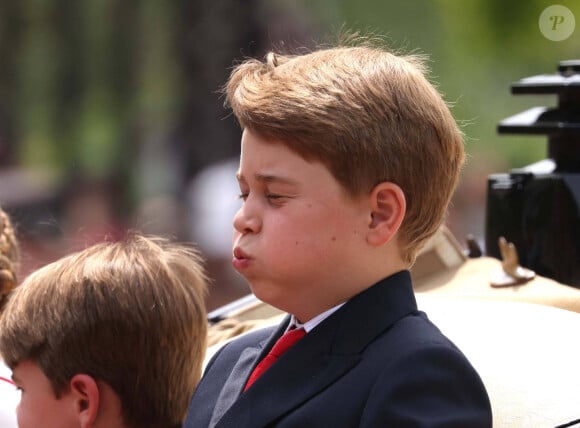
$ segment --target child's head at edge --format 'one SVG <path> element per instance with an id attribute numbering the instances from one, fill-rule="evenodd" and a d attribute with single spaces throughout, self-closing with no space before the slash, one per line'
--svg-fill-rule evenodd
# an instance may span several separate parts
<path id="1" fill-rule="evenodd" d="M 19 251 L 18 242 L 13 225 L 10 218 L 6 212 L 0 208 L 0 316 L 9 294 L 17 285 L 17 266 L 19 255 Z"/>
<path id="2" fill-rule="evenodd" d="M 269 140 L 280 142 L 307 160 L 322 162 L 351 197 L 369 194 L 380 182 L 393 182 L 403 190 L 406 202 L 406 213 L 399 231 L 399 244 L 402 258 L 409 267 L 413 264 L 418 252 L 442 223 L 451 197 L 456 186 L 464 159 L 462 134 L 442 97 L 426 77 L 427 69 L 420 56 L 399 56 L 373 44 L 361 43 L 357 45 L 323 49 L 303 55 L 283 55 L 272 52 L 262 61 L 255 59 L 246 60 L 234 69 L 225 88 L 226 102 L 232 109 L 241 126 Z"/>
<path id="3" fill-rule="evenodd" d="M 147 237 L 134 233 L 123 242 L 98 244 L 48 265 L 31 274 L 13 293 L 0 320 L 0 353 L 7 365 L 13 369 L 22 361 L 30 361 L 39 366 L 50 382 L 55 395 L 59 397 L 71 388 L 69 381 L 77 374 L 85 374 L 110 386 L 120 399 L 124 425 L 130 428 L 180 426 L 185 415 L 190 395 L 201 375 L 201 367 L 206 345 L 206 326 L 204 298 L 206 280 L 199 253 L 192 247 L 171 243 L 160 238 Z"/>

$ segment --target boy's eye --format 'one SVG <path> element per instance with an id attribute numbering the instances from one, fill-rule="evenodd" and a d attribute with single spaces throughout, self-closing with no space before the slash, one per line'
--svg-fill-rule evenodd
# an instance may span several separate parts
<path id="1" fill-rule="evenodd" d="M 264 196 L 268 199 L 272 200 L 281 199 L 285 197 L 285 196 L 277 194 L 272 193 L 268 193 Z M 242 193 L 238 194 L 238 198 L 244 200 L 244 201 L 248 198 L 249 194 L 248 192 L 240 192 Z"/>
<path id="2" fill-rule="evenodd" d="M 269 193 L 265 195 L 270 205 L 277 207 L 279 207 L 283 206 L 287 202 L 288 196 L 284 195 Z"/>
<path id="3" fill-rule="evenodd" d="M 275 193 L 274 193 L 267 192 L 263 194 L 263 197 L 267 199 L 269 203 L 274 204 L 280 204 L 282 203 L 284 199 L 288 198 L 288 196 L 283 195 Z M 249 196 L 249 192 L 240 192 L 238 195 L 238 199 L 239 199 L 245 202 Z"/>

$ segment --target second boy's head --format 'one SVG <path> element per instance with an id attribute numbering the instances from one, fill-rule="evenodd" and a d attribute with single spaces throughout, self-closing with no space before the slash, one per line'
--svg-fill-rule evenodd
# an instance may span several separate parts
<path id="1" fill-rule="evenodd" d="M 16 237 L 15 231 L 10 218 L 6 212 L 0 208 L 0 316 L 9 294 L 17 285 L 17 275 L 16 275 L 19 252 L 18 241 Z"/>
<path id="2" fill-rule="evenodd" d="M 296 290 L 297 282 L 310 280 L 310 290 L 316 289 L 321 271 L 334 265 L 335 274 L 321 280 L 325 289 L 347 296 L 328 284 L 343 277 L 344 282 L 365 276 L 357 271 L 362 263 L 368 271 L 375 271 L 380 259 L 372 256 L 387 244 L 396 245 L 403 269 L 412 265 L 419 250 L 440 226 L 456 184 L 464 157 L 462 135 L 442 97 L 425 76 L 425 67 L 417 56 L 398 56 L 378 47 L 359 46 L 325 49 L 304 55 L 288 56 L 269 53 L 264 61 L 248 60 L 235 68 L 226 87 L 227 101 L 244 130 L 239 178 L 244 204 L 234 222 L 236 233 L 242 236 L 256 235 L 252 221 L 257 222 L 257 194 L 261 191 L 274 196 L 266 202 L 280 209 L 277 218 L 291 209 L 300 213 L 292 220 L 268 220 L 266 233 L 296 235 L 283 241 L 285 249 L 281 254 L 288 264 L 304 255 L 304 260 L 294 262 L 294 272 L 312 264 L 312 270 L 305 269 L 305 276 L 285 285 Z M 301 192 L 309 186 L 306 170 L 296 177 L 301 159 L 305 169 L 326 170 L 327 177 L 311 178 L 310 186 L 321 186 L 317 179 L 333 179 L 336 185 L 336 202 L 304 237 L 300 236 L 300 221 L 307 219 L 317 207 L 316 201 L 334 204 L 323 200 L 334 191 L 323 187 L 326 193 L 302 199 Z M 256 264 L 250 239 L 237 237 L 234 252 L 234 263 L 255 288 L 258 281 L 271 274 L 266 270 L 252 272 L 244 264 Z M 388 235 L 366 239 L 372 248 L 366 247 L 351 236 L 367 233 L 358 227 L 361 221 L 367 221 L 370 227 L 389 216 L 393 217 Z M 279 281 L 273 278 L 269 285 L 260 288 L 266 301 Z M 279 168 L 287 168 L 289 176 L 284 184 L 273 173 Z M 360 199 L 374 198 L 375 207 L 360 204 Z M 293 298 L 289 295 L 275 297 L 275 303 Z M 290 160 L 287 165 L 275 165 L 281 158 Z M 287 182 L 299 178 L 299 189 Z M 281 272 L 280 282 L 292 273 Z M 369 257 L 358 257 L 364 249 Z M 268 150 L 280 152 L 266 156 Z M 391 184 L 384 189 L 379 187 L 383 184 Z M 302 300 L 309 294 L 305 291 Z"/>
<path id="3" fill-rule="evenodd" d="M 18 412 L 19 427 L 100 427 L 164 428 L 181 426 L 190 396 L 201 374 L 201 366 L 206 344 L 206 316 L 204 304 L 205 280 L 198 253 L 192 248 L 170 243 L 160 239 L 133 235 L 124 242 L 99 244 L 50 264 L 30 275 L 13 293 L 0 320 L 0 352 L 6 364 L 12 368 L 15 382 L 23 390 Z"/>

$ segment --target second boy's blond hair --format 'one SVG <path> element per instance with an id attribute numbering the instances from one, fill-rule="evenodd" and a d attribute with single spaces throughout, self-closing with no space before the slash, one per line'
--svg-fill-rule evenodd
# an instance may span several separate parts
<path id="1" fill-rule="evenodd" d="M 8 214 L 0 208 L 0 315 L 10 292 L 17 286 L 17 274 L 19 254 L 19 246 L 14 227 Z"/>
<path id="2" fill-rule="evenodd" d="M 198 253 L 193 247 L 174 244 L 160 238 L 151 238 L 134 234 L 123 242 L 99 244 L 50 264 L 30 275 L 13 293 L 0 320 L 0 352 L 7 365 L 13 368 L 20 362 L 30 360 L 39 366 L 50 381 L 57 397 L 68 389 L 68 381 L 76 374 L 87 374 L 109 385 L 120 398 L 125 426 L 136 428 L 163 428 L 182 425 L 190 397 L 201 375 L 201 366 L 205 352 L 207 323 L 204 302 L 206 280 Z"/>
<path id="3" fill-rule="evenodd" d="M 226 100 L 243 128 L 247 128 L 269 140 L 278 140 L 307 160 L 321 161 L 352 197 L 368 194 L 379 182 L 393 182 L 401 187 L 406 197 L 407 211 L 401 229 L 401 241 L 404 258 L 411 266 L 419 249 L 436 231 L 442 222 L 450 199 L 457 183 L 464 156 L 462 134 L 440 94 L 426 78 L 426 67 L 418 56 L 398 56 L 376 46 L 355 46 L 324 49 L 303 55 L 293 56 L 269 53 L 264 61 L 249 59 L 234 69 L 225 88 Z"/>

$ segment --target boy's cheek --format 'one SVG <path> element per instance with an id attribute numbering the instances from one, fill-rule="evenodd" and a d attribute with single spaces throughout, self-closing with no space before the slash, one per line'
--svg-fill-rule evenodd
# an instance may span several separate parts
<path id="1" fill-rule="evenodd" d="M 17 407 L 16 411 L 18 426 L 20 428 L 27 428 L 30 426 L 29 419 L 26 414 L 25 406 L 23 406 L 22 399 L 21 401 Z"/>
<path id="2" fill-rule="evenodd" d="M 51 420 L 44 418 L 43 411 L 45 406 L 42 406 L 41 403 L 35 406 L 34 403 L 30 404 L 29 401 L 29 397 L 27 397 L 26 393 L 22 393 L 21 399 L 16 411 L 18 424 L 18 428 L 31 428 L 35 426 L 39 426 L 47 427 Z M 41 423 L 40 419 L 45 419 Z"/>
<path id="3" fill-rule="evenodd" d="M 69 413 L 65 411 L 62 406 L 64 403 L 57 400 L 52 402 L 48 399 L 39 399 L 35 403 L 32 397 L 28 396 L 24 392 L 16 410 L 17 421 L 19 428 L 72 428 L 76 426 Z"/>

